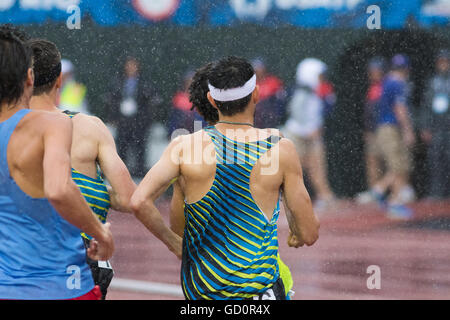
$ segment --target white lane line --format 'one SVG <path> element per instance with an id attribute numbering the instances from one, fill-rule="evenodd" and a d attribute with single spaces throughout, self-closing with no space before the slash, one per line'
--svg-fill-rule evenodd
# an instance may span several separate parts
<path id="1" fill-rule="evenodd" d="M 179 297 L 184 297 L 181 287 L 177 285 L 162 283 L 145 281 L 117 278 L 113 278 L 109 288 L 113 289 L 134 292 L 152 294 L 158 294 L 169 295 Z"/>

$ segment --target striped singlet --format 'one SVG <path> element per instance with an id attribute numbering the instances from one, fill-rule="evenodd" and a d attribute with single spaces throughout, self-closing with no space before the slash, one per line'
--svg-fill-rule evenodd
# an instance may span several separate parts
<path id="1" fill-rule="evenodd" d="M 261 294 L 270 288 L 279 277 L 277 226 L 280 204 L 278 200 L 270 222 L 257 205 L 250 192 L 250 174 L 257 160 L 282 138 L 274 135 L 264 140 L 247 143 L 234 141 L 221 134 L 213 125 L 204 129 L 215 144 L 216 158 L 216 169 L 215 178 L 209 192 L 199 201 L 191 204 L 185 203 L 184 213 L 186 221 L 183 242 L 183 255 L 181 271 L 182 288 L 186 299 L 246 299 Z"/>
<path id="2" fill-rule="evenodd" d="M 110 199 L 108 191 L 101 174 L 99 167 L 97 173 L 97 178 L 95 179 L 87 176 L 72 168 L 72 178 L 75 183 L 78 187 L 91 209 L 102 223 L 106 222 L 107 217 L 110 207 Z M 79 113 L 67 111 L 63 112 L 72 118 Z M 90 240 L 91 238 L 90 236 L 84 233 L 80 233 L 84 238 Z"/>

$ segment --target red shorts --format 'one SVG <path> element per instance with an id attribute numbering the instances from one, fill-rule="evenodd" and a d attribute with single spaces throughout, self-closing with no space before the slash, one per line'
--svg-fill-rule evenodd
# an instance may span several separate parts
<path id="1" fill-rule="evenodd" d="M 65 299 L 68 300 L 101 300 L 102 294 L 99 286 L 97 284 L 92 290 L 85 294 L 79 297 L 74 298 L 70 299 Z M 8 299 L 0 299 L 0 301 L 6 300 L 10 300 Z"/>
<path id="2" fill-rule="evenodd" d="M 99 286 L 97 284 L 92 290 L 85 294 L 79 297 L 71 299 L 67 299 L 70 300 L 100 300 L 102 296 L 102 294 Z"/>

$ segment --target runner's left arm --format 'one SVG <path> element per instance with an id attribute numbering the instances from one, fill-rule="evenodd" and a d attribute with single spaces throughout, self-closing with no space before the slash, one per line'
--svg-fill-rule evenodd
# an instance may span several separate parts
<path id="1" fill-rule="evenodd" d="M 279 142 L 280 146 L 280 166 L 283 171 L 283 181 L 282 190 L 284 198 L 284 202 L 289 212 L 287 216 L 291 231 L 296 238 L 296 245 L 300 246 L 303 243 L 309 246 L 313 245 L 317 240 L 319 236 L 319 231 L 320 223 L 313 211 L 311 200 L 308 192 L 304 184 L 303 173 L 299 157 L 296 151 L 294 144 L 288 139 L 284 138 Z"/>
<path id="2" fill-rule="evenodd" d="M 99 143 L 99 148 L 98 159 L 101 169 L 111 186 L 108 190 L 110 194 L 111 202 L 111 207 L 115 210 L 122 212 L 127 212 L 131 213 L 130 201 L 133 193 L 136 189 L 136 185 L 133 181 L 129 172 L 126 166 L 118 154 L 114 140 L 106 125 L 98 118 L 94 117 L 93 118 L 97 123 Z"/>

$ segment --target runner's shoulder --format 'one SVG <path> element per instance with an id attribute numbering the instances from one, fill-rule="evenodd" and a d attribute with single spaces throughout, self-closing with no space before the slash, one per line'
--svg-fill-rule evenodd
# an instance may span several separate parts
<path id="1" fill-rule="evenodd" d="M 60 113 L 47 111 L 38 110 L 34 110 L 31 114 L 33 118 L 30 118 L 36 125 L 41 127 L 45 129 L 55 126 L 62 127 L 60 126 L 70 127 L 71 129 L 72 125 L 70 119 Z"/>
<path id="2" fill-rule="evenodd" d="M 180 156 L 182 156 L 184 151 L 188 150 L 192 150 L 200 141 L 200 146 L 204 141 L 208 141 L 206 138 L 207 134 L 204 130 L 200 130 L 193 133 L 181 134 L 175 137 L 171 138 L 165 152 L 173 153 L 174 152 Z"/>
<path id="3" fill-rule="evenodd" d="M 263 140 L 272 137 L 279 137 L 281 141 L 281 138 L 284 138 L 284 136 L 280 130 L 275 128 L 266 128 L 264 129 L 256 129 L 258 130 L 258 134 L 260 138 L 259 140 Z"/>
<path id="4" fill-rule="evenodd" d="M 32 132 L 34 137 L 41 136 L 43 137 L 49 135 L 58 134 L 62 135 L 72 133 L 72 124 L 69 118 L 60 113 L 38 110 L 33 110 L 29 115 L 29 117 L 25 118 L 20 127 L 28 131 Z"/>
<path id="5" fill-rule="evenodd" d="M 268 128 L 266 129 L 270 137 L 271 136 L 276 136 L 282 138 L 284 138 L 284 135 L 283 134 L 279 129 L 275 128 Z"/>
<path id="6" fill-rule="evenodd" d="M 104 133 L 107 128 L 103 121 L 98 117 L 97 116 L 89 115 L 82 113 L 77 113 L 72 119 L 82 130 L 86 130 L 95 134 L 97 133 L 100 134 Z"/>
<path id="7" fill-rule="evenodd" d="M 74 114 L 72 119 L 74 119 L 74 120 L 88 124 L 96 124 L 103 123 L 103 122 L 99 117 L 86 114 L 79 112 L 81 113 L 78 113 Z"/>
<path id="8" fill-rule="evenodd" d="M 280 155 L 286 157 L 287 159 L 292 158 L 292 155 L 297 154 L 297 150 L 293 141 L 290 139 L 283 136 L 281 136 L 281 138 L 279 141 L 279 143 Z"/>
<path id="9" fill-rule="evenodd" d="M 178 146 L 182 146 L 186 147 L 192 143 L 192 142 L 202 138 L 203 133 L 202 131 L 204 130 L 200 130 L 193 133 L 181 134 L 180 134 L 175 137 L 171 137 L 169 144 L 169 146 L 173 147 Z"/>

